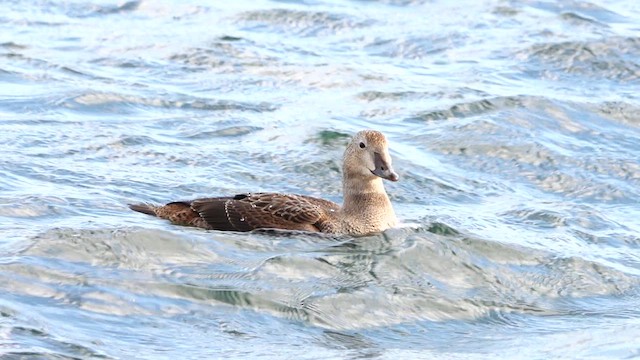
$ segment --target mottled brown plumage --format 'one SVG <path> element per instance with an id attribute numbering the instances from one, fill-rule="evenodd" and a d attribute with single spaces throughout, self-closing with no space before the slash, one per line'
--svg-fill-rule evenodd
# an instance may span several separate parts
<path id="1" fill-rule="evenodd" d="M 397 181 L 398 177 L 391 167 L 391 160 L 386 139 L 382 133 L 371 130 L 365 130 L 356 134 L 347 147 L 343 159 L 343 177 L 344 199 L 342 207 L 330 201 L 303 195 L 268 193 L 248 193 L 227 197 L 202 198 L 191 201 L 173 202 L 163 206 L 156 206 L 144 204 L 130 205 L 133 210 L 166 219 L 177 225 L 195 226 L 206 229 L 228 231 L 249 231 L 257 229 L 277 229 L 358 235 L 382 231 L 396 225 L 397 221 L 391 204 L 382 184 L 382 178 Z"/>

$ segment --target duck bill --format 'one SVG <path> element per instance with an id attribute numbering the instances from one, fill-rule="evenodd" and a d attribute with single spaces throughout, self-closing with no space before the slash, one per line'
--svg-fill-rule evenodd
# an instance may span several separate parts
<path id="1" fill-rule="evenodd" d="M 399 177 L 388 162 L 384 160 L 384 159 L 377 151 L 374 155 L 374 159 L 375 169 L 370 171 L 375 175 L 381 178 L 389 180 L 394 182 L 399 180 Z"/>

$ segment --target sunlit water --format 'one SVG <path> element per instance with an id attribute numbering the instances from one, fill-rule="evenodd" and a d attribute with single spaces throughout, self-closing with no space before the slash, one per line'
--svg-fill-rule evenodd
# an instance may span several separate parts
<path id="1" fill-rule="evenodd" d="M 0 25 L 0 351 L 7 358 L 199 359 L 204 358 L 387 358 L 640 358 L 640 3 L 633 1 L 226 1 L 3 1 Z M 386 132 L 401 182 L 385 184 L 403 226 L 375 236 L 326 238 L 297 234 L 225 233 L 180 227 L 128 210 L 127 202 L 159 202 L 248 191 L 289 191 L 341 201 L 340 158 L 348 137 L 364 127 Z"/>

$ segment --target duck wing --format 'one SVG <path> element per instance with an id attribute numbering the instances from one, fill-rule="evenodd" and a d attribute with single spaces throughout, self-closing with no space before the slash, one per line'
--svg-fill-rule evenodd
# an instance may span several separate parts
<path id="1" fill-rule="evenodd" d="M 330 232 L 338 226 L 333 215 L 340 207 L 333 202 L 308 196 L 289 194 L 265 193 L 246 193 L 229 197 L 207 198 L 190 201 L 190 208 L 200 216 L 212 229 L 234 231 L 249 231 L 261 228 L 272 228 L 279 229 Z"/>

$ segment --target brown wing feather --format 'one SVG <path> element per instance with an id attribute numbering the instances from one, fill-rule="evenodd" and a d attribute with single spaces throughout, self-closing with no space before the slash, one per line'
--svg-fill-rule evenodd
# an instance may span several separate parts
<path id="1" fill-rule="evenodd" d="M 229 208 L 228 203 L 234 199 L 230 197 L 222 197 L 216 198 L 198 199 L 191 202 L 190 207 L 195 214 L 213 229 L 227 231 L 249 231 L 253 229 L 247 224 L 240 220 L 241 216 L 232 211 L 232 213 L 228 214 Z"/>
<path id="2" fill-rule="evenodd" d="M 178 225 L 193 226 L 199 227 L 207 229 L 211 229 L 211 226 L 202 219 L 197 212 L 194 212 L 191 208 L 189 202 L 173 202 L 163 206 L 155 208 L 155 215 L 161 218 L 167 219 L 173 223 Z"/>
<path id="3" fill-rule="evenodd" d="M 191 208 L 214 229 L 223 230 L 248 231 L 259 228 L 271 228 L 312 231 L 322 231 L 322 224 L 326 219 L 326 211 L 335 211 L 340 207 L 336 204 L 325 200 L 304 196 L 266 193 L 239 194 L 232 198 L 219 198 L 199 199 L 191 202 Z"/>

